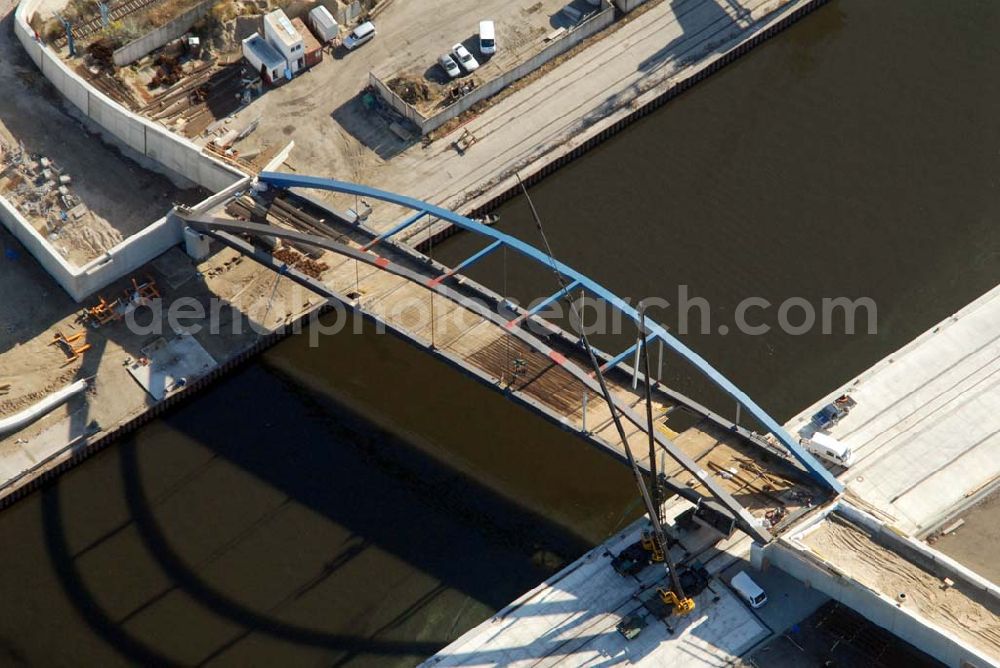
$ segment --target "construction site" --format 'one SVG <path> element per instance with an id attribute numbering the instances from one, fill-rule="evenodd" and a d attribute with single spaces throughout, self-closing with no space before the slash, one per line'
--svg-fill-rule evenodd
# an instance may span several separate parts
<path id="1" fill-rule="evenodd" d="M 496 39 L 505 46 L 494 53 L 482 54 L 475 35 L 476 25 L 470 25 L 471 35 L 452 32 L 461 21 L 445 21 L 431 34 L 426 35 L 406 52 L 399 54 L 372 71 L 369 77 L 372 87 L 387 105 L 426 137 L 446 124 L 454 125 L 462 113 L 483 110 L 492 96 L 548 64 L 587 37 L 611 24 L 615 8 L 606 0 L 575 0 L 567 4 L 561 0 L 543 2 L 477 7 L 483 17 L 488 17 L 497 28 Z M 461 44 L 477 55 L 461 76 L 447 71 L 437 60 L 441 54 L 452 53 L 456 44 Z"/>
<path id="2" fill-rule="evenodd" d="M 76 19 L 83 27 L 73 24 L 74 48 L 70 54 L 64 26 L 56 19 L 50 20 L 42 30 L 55 38 L 53 43 L 77 73 L 98 90 L 126 108 L 189 138 L 198 137 L 264 91 L 259 75 L 242 60 L 241 41 L 260 29 L 261 16 L 269 10 L 268 3 L 209 2 L 192 3 L 162 1 L 122 3 L 110 8 L 113 24 L 103 27 L 100 16 Z M 170 28 L 171 39 L 153 49 L 146 48 L 119 55 L 131 40 L 154 34 L 165 27 Z M 170 25 L 191 12 L 192 6 L 199 12 L 176 27 Z M 163 39 L 156 39 L 149 46 L 157 45 Z"/>
<path id="3" fill-rule="evenodd" d="M 969 582 L 955 581 L 951 572 L 943 569 L 916 565 L 912 556 L 904 557 L 897 550 L 875 541 L 862 529 L 834 515 L 830 520 L 801 536 L 800 541 L 815 553 L 835 564 L 846 574 L 866 586 L 915 607 L 919 614 L 963 637 L 989 655 L 996 656 L 1000 651 L 1000 607 L 994 596 L 979 593 Z"/>
<path id="4" fill-rule="evenodd" d="M 0 53 L 13 64 L 0 79 L 14 94 L 0 100 L 0 196 L 4 258 L 0 280 L 0 473 L 6 504 L 114 440 L 333 307 L 369 321 L 628 466 L 642 517 L 429 658 L 426 665 L 527 665 L 570 657 L 575 665 L 619 658 L 638 665 L 723 665 L 748 654 L 829 599 L 844 603 L 945 665 L 983 667 L 1000 663 L 1000 594 L 996 586 L 921 542 L 992 492 L 997 478 L 994 397 L 979 386 L 998 358 L 993 333 L 1000 296 L 996 289 L 783 425 L 662 325 L 597 282 L 555 259 L 520 171 L 570 156 L 576 135 L 595 137 L 644 103 L 674 94 L 678 72 L 700 77 L 717 60 L 806 14 L 813 3 L 646 4 L 632 14 L 607 2 L 440 3 L 440 13 L 392 3 L 335 5 L 342 32 L 370 18 L 384 34 L 352 50 L 337 36 L 319 47 L 303 20 L 314 7 L 289 3 L 126 2 L 58 7 L 30 1 L 34 12 L 19 8 L 14 34 L 0 35 Z M 546 318 L 545 306 L 569 302 L 575 290 L 600 299 L 634 326 L 635 343 L 622 350 L 601 350 L 585 335 Z M 514 192 L 524 193 L 545 248 L 532 246 L 471 213 Z M 459 42 L 476 51 L 476 25 L 488 15 L 496 24 L 500 52 L 453 82 L 436 58 Z M 555 292 L 528 305 L 514 304 L 507 292 L 507 253 L 553 275 Z M 269 24 L 286 27 L 286 39 L 307 44 L 310 63 L 258 69 L 246 51 L 253 40 L 271 42 Z M 663 346 L 705 380 L 731 410 L 677 392 L 661 379 Z M 449 228 L 484 240 L 482 249 L 450 266 L 434 261 L 433 244 Z M 210 328 L 147 328 L 164 303 L 182 302 L 215 319 Z M 504 256 L 502 287 L 469 280 L 465 270 L 493 252 Z M 596 109 L 561 99 L 574 80 L 591 82 Z M 788 605 L 759 611 L 769 597 L 745 573 L 751 571 Z M 659 44 L 617 51 L 611 64 L 603 39 Z M 677 31 L 667 50 L 652 36 L 664 28 Z"/>
<path id="5" fill-rule="evenodd" d="M 44 78 L 29 61 L 12 34 L 6 33 L 0 40 L 0 53 L 7 64 L 0 72 L 0 84 L 7 93 L 0 101 L 0 194 L 17 208 L 69 263 L 81 267 L 164 216 L 175 202 L 192 204 L 207 196 L 204 190 L 187 186 L 179 187 L 167 177 L 157 174 L 95 139 L 96 132 L 63 112 Z"/>

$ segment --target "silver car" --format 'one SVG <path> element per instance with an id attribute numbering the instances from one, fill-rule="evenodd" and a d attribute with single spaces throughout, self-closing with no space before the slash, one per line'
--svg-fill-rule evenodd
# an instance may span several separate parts
<path id="1" fill-rule="evenodd" d="M 479 63 L 466 48 L 463 44 L 459 43 L 452 46 L 452 53 L 463 68 L 468 72 L 472 72 L 479 68 Z"/>
<path id="2" fill-rule="evenodd" d="M 461 75 L 461 71 L 458 65 L 449 53 L 447 53 L 440 56 L 438 60 L 439 64 L 451 80 Z"/>

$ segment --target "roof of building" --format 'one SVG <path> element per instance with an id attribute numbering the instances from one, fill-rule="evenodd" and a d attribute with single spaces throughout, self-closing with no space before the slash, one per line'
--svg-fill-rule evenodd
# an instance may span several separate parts
<path id="1" fill-rule="evenodd" d="M 289 48 L 301 43 L 301 36 L 283 11 L 279 9 L 265 15 L 264 19 L 265 23 L 270 24 L 275 35 Z"/>
<path id="2" fill-rule="evenodd" d="M 305 52 L 310 53 L 321 49 L 321 44 L 319 42 L 301 19 L 296 18 L 291 21 L 292 23 L 301 36 L 304 43 L 304 48 Z"/>
<path id="3" fill-rule="evenodd" d="M 251 50 L 258 59 L 270 70 L 285 67 L 286 61 L 260 34 L 255 33 L 242 41 L 245 48 Z"/>
<path id="4" fill-rule="evenodd" d="M 321 23 L 325 28 L 336 28 L 340 26 L 327 8 L 322 5 L 319 5 L 310 10 L 309 14 Z"/>

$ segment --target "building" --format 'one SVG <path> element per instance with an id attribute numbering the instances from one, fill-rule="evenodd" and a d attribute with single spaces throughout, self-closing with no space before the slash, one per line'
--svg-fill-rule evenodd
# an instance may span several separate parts
<path id="1" fill-rule="evenodd" d="M 279 9 L 264 16 L 264 38 L 286 60 L 288 72 L 292 76 L 305 67 L 305 48 L 301 34 L 297 31 L 285 13 Z"/>
<path id="2" fill-rule="evenodd" d="M 306 68 L 312 67 L 322 61 L 323 53 L 321 44 L 306 26 L 304 22 L 298 18 L 292 20 L 293 26 L 301 36 L 304 48 L 304 59 Z"/>
<path id="3" fill-rule="evenodd" d="M 259 33 L 255 33 L 242 41 L 242 53 L 245 58 L 266 83 L 272 85 L 282 82 L 285 78 L 287 67 L 286 59 L 275 50 Z"/>

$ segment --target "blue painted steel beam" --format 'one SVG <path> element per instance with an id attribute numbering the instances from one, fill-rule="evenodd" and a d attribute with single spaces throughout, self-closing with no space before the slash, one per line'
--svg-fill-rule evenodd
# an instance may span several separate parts
<path id="1" fill-rule="evenodd" d="M 429 285 L 434 286 L 463 269 L 473 264 L 502 246 L 503 242 L 498 240 L 462 261 L 450 269 L 442 275 L 429 281 Z"/>
<path id="2" fill-rule="evenodd" d="M 532 317 L 555 301 L 567 295 L 580 284 L 578 281 L 574 280 L 564 288 L 546 298 L 536 304 L 526 312 L 520 315 L 516 318 L 508 322 L 508 328 L 527 318 Z"/>
<path id="3" fill-rule="evenodd" d="M 604 300 L 639 326 L 641 320 L 638 311 L 628 303 L 595 281 L 521 240 L 443 208 L 414 198 L 366 186 L 319 177 L 271 172 L 262 172 L 258 179 L 279 188 L 312 188 L 372 198 L 398 205 L 426 214 L 432 215 L 478 235 L 502 242 L 506 246 L 576 282 L 590 293 Z M 843 485 L 778 423 L 743 391 L 686 345 L 667 331 L 665 327 L 647 318 L 645 322 L 649 336 L 661 339 L 666 345 L 737 402 L 775 436 L 793 457 L 799 461 L 815 481 L 838 494 L 844 490 Z"/>
<path id="4" fill-rule="evenodd" d="M 635 353 L 640 344 L 637 342 L 608 361 L 601 366 L 602 371 L 616 366 L 627 358 Z M 647 341 L 652 341 L 656 337 L 647 335 Z"/>
<path id="5" fill-rule="evenodd" d="M 419 210 L 417 213 L 411 216 L 388 231 L 378 236 L 363 247 L 362 250 L 369 250 L 383 240 L 390 237 L 411 226 L 417 222 L 427 214 L 428 210 Z"/>

